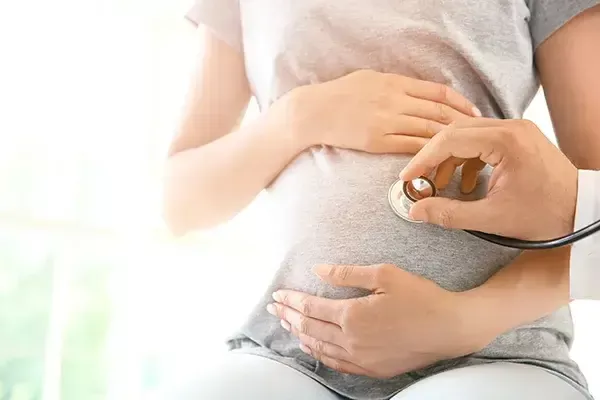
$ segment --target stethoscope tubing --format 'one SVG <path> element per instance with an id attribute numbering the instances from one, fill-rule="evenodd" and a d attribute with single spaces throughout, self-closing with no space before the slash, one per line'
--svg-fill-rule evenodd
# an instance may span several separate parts
<path id="1" fill-rule="evenodd" d="M 465 230 L 467 233 L 491 243 L 502 246 L 516 249 L 527 250 L 541 250 L 554 249 L 566 246 L 571 245 L 588 237 L 599 232 L 600 232 L 600 220 L 599 220 L 585 227 L 563 237 L 547 240 L 531 241 L 507 237 L 471 230 Z"/>

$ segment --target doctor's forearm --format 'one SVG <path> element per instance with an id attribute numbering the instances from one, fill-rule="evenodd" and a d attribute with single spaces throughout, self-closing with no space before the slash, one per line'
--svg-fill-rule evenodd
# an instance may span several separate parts
<path id="1" fill-rule="evenodd" d="M 569 303 L 569 266 L 570 248 L 561 248 L 550 250 L 525 252 L 512 263 L 498 272 L 481 286 L 466 293 L 471 298 L 475 313 L 483 325 L 495 335 L 497 335 L 547 315 L 559 308 Z"/>

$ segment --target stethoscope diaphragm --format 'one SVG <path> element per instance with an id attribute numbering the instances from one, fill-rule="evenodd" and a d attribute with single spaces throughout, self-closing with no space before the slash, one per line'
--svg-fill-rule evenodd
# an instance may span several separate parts
<path id="1" fill-rule="evenodd" d="M 396 180 L 390 187 L 388 193 L 388 201 L 395 214 L 407 221 L 413 223 L 421 223 L 421 221 L 417 221 L 410 218 L 409 215 L 410 207 L 416 202 L 425 198 L 437 196 L 437 190 L 434 183 L 429 179 L 425 177 L 420 177 L 410 181 Z"/>

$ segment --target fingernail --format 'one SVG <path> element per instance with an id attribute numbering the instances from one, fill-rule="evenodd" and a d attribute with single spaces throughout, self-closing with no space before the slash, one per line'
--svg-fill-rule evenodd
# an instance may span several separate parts
<path id="1" fill-rule="evenodd" d="M 281 319 L 280 324 L 287 332 L 291 331 L 291 325 L 286 321 Z"/>
<path id="2" fill-rule="evenodd" d="M 272 304 L 268 304 L 266 308 L 267 312 L 271 314 L 276 316 L 277 315 L 276 311 L 276 307 Z"/>
<path id="3" fill-rule="evenodd" d="M 300 350 L 309 355 L 311 355 L 311 351 L 308 347 L 303 344 L 299 344 Z"/>
<path id="4" fill-rule="evenodd" d="M 281 296 L 279 292 L 275 292 L 272 294 L 272 298 L 277 302 L 281 302 Z"/>
<path id="5" fill-rule="evenodd" d="M 472 111 L 474 116 L 477 117 L 482 117 L 482 113 L 477 107 L 473 107 Z"/>

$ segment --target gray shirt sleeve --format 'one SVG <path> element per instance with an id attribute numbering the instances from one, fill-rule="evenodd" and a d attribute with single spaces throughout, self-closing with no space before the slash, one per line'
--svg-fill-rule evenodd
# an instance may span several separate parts
<path id="1" fill-rule="evenodd" d="M 195 2 L 186 15 L 187 19 L 197 26 L 202 25 L 213 32 L 217 37 L 238 51 L 243 52 L 241 21 L 239 0 L 195 0 Z"/>
<path id="2" fill-rule="evenodd" d="M 555 32 L 577 15 L 596 5 L 600 5 L 600 0 L 528 0 L 528 5 L 530 12 L 530 18 L 529 23 L 534 51 L 548 38 Z"/>

